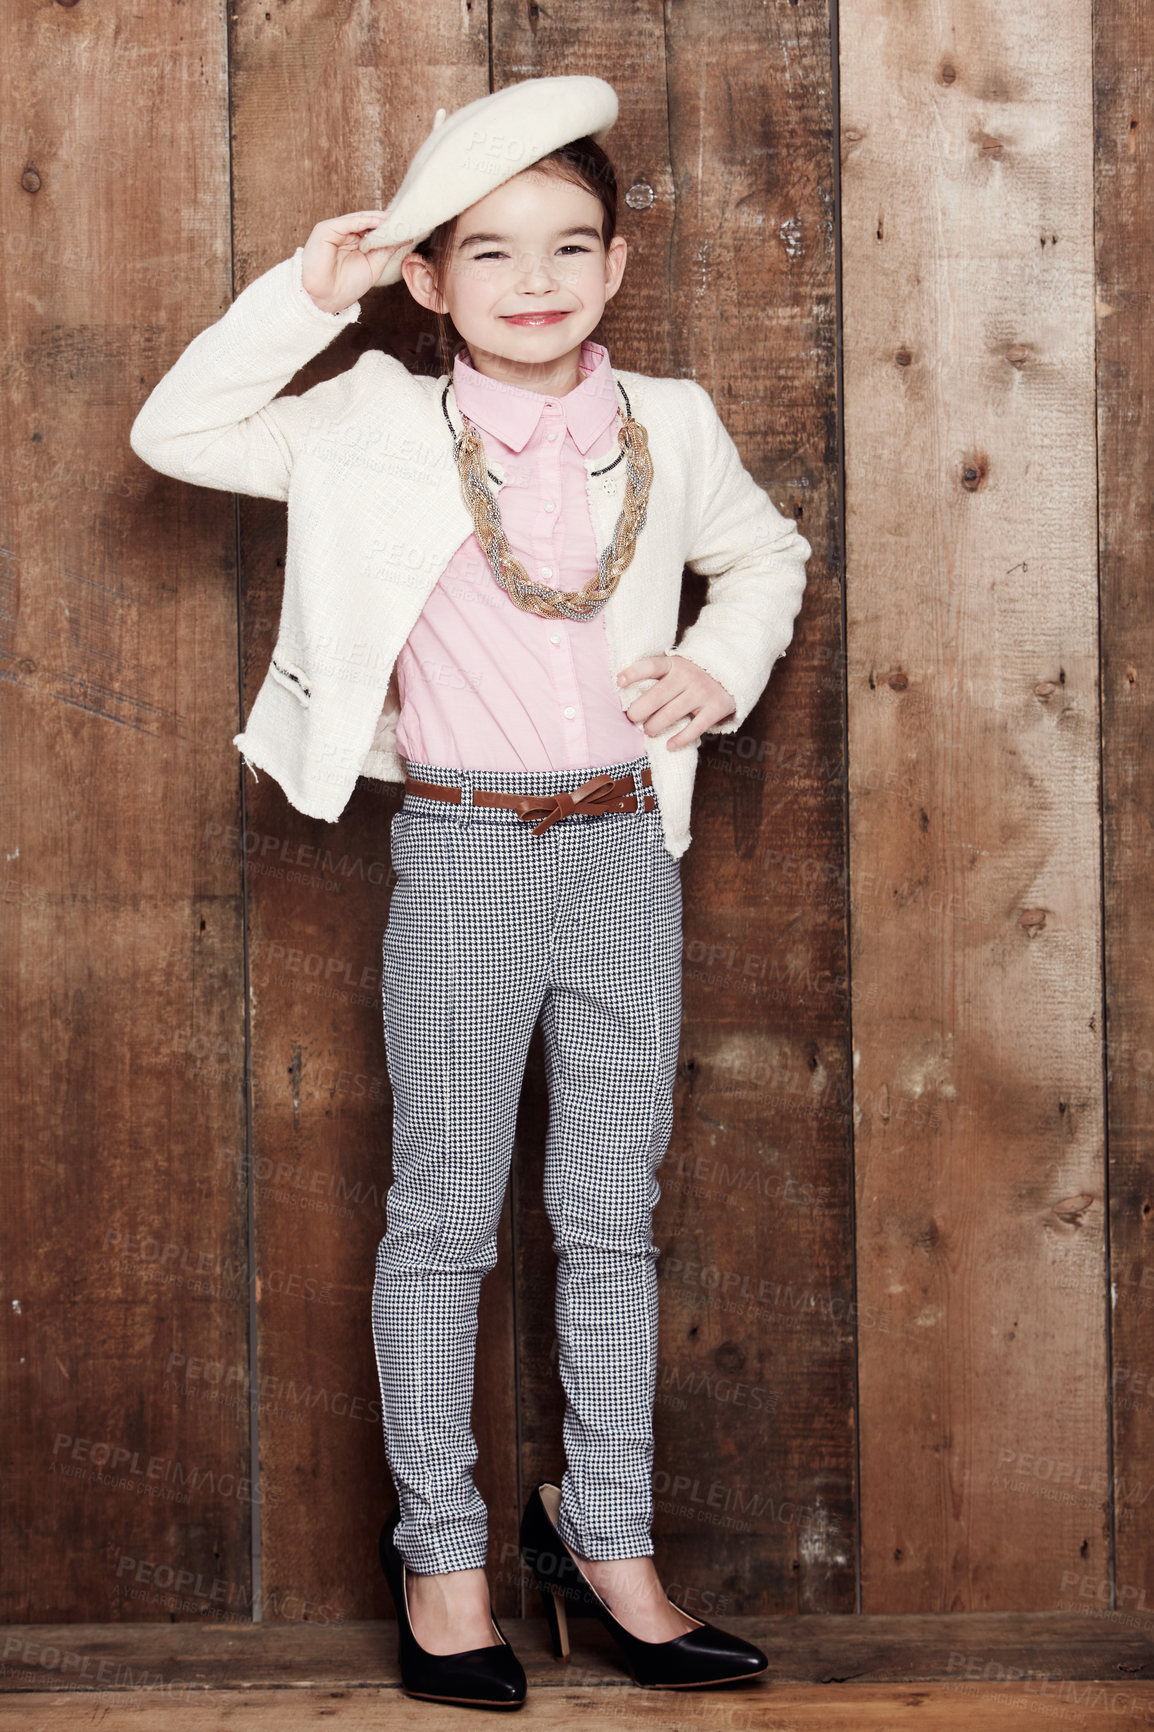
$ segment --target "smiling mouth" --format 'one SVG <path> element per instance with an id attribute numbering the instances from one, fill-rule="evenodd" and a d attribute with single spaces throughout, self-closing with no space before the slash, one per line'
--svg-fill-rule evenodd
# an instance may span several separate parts
<path id="1" fill-rule="evenodd" d="M 557 322 L 569 316 L 568 312 L 562 311 L 556 311 L 545 313 L 538 313 L 503 316 L 505 322 L 534 326 L 552 324 Z"/>

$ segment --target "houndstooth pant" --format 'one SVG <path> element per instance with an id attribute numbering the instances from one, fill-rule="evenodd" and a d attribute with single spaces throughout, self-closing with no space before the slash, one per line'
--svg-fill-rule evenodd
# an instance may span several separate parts
<path id="1" fill-rule="evenodd" d="M 473 787 L 536 794 L 576 788 L 598 770 L 464 771 L 412 763 L 414 778 L 463 786 L 462 807 L 407 792 L 390 831 L 396 880 L 383 947 L 385 1040 L 394 1105 L 393 1179 L 376 1267 L 372 1314 L 387 1456 L 402 1507 L 395 1543 L 411 1570 L 426 1574 L 484 1565 L 488 1512 L 472 1480 L 477 1451 L 471 1420 L 479 1292 L 483 1276 L 493 1268 L 529 1039 L 541 1017 L 550 1101 L 543 1197 L 558 1259 L 556 1320 L 565 1402 L 561 1534 L 579 1555 L 598 1559 L 651 1554 L 653 1432 L 658 1313 L 652 1210 L 660 1194 L 655 1173 L 670 1141 L 681 1008 L 681 892 L 679 863 L 664 846 L 659 810 L 569 816 L 537 837 L 513 809 L 470 806 Z M 633 773 L 638 791 L 645 759 L 604 767 L 613 776 Z"/>

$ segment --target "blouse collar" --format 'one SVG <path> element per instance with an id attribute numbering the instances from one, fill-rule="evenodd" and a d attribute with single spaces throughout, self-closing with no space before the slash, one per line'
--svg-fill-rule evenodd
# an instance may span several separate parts
<path id="1" fill-rule="evenodd" d="M 582 343 L 579 361 L 580 383 L 567 394 L 555 397 L 483 375 L 473 365 L 466 349 L 461 351 L 454 361 L 453 386 L 459 411 L 515 452 L 520 452 L 534 433 L 547 402 L 560 407 L 569 433 L 584 456 L 617 419 L 617 393 L 606 347 L 587 339 Z"/>

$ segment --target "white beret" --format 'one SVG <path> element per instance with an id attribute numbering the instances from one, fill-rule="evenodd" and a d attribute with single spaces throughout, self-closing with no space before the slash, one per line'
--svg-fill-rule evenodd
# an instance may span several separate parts
<path id="1" fill-rule="evenodd" d="M 525 79 L 472 102 L 447 117 L 444 108 L 437 111 L 432 131 L 416 152 L 381 225 L 361 239 L 361 251 L 425 240 L 438 225 L 458 215 L 498 186 L 554 150 L 587 135 L 600 143 L 618 118 L 618 99 L 613 87 L 599 77 L 574 75 Z M 403 253 L 398 251 L 378 280 L 382 285 L 400 280 Z"/>

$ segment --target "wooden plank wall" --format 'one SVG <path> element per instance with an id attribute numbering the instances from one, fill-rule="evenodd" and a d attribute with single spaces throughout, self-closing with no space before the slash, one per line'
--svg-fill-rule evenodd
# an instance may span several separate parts
<path id="1" fill-rule="evenodd" d="M 1096 310 L 1104 841 L 1106 1040 L 1110 1163 L 1109 1217 L 1112 1348 L 1114 1535 L 1114 1601 L 1123 1615 L 1154 1602 L 1154 1560 L 1149 1503 L 1154 1483 L 1154 1250 L 1154 1189 L 1149 1152 L 1154 1145 L 1154 1003 L 1150 989 L 1149 924 L 1154 897 L 1154 615 L 1150 602 L 1151 549 L 1154 544 L 1154 319 L 1148 262 L 1154 233 L 1154 153 L 1148 72 L 1154 61 L 1154 18 L 1140 0 L 1098 0 L 1094 16 Z"/>
<path id="2" fill-rule="evenodd" d="M 623 114 L 612 140 L 631 261 L 602 328 L 611 355 L 626 368 L 697 378 L 714 396 L 752 471 L 812 541 L 804 632 L 740 734 L 704 748 L 695 793 L 692 846 L 683 860 L 685 963 L 677 1119 L 656 1220 L 662 1315 L 656 1416 L 655 1537 L 666 1579 L 690 1607 L 736 1611 L 843 1610 L 854 1607 L 852 1357 L 847 1035 L 843 894 L 811 900 L 777 861 L 784 851 L 819 864 L 824 883 L 843 883 L 840 707 L 826 676 L 840 661 L 841 598 L 826 569 L 835 474 L 824 466 L 834 401 L 832 330 L 833 262 L 826 145 L 832 106 L 827 19 L 817 10 L 752 9 L 742 1 L 719 8 L 586 7 L 580 32 L 511 4 L 493 8 L 494 83 L 530 74 L 587 73 L 612 65 Z M 536 1042 L 521 1131 L 516 1213 L 523 1485 L 561 1472 L 561 1403 L 552 1300 L 555 1262 L 540 1193 L 546 1107 L 542 1059 Z M 703 586 L 688 583 L 686 617 L 701 603 Z"/>
<path id="3" fill-rule="evenodd" d="M 867 1612 L 1054 1606 L 1069 1571 L 1104 1579 L 1109 1568 L 1105 1196 L 1099 857 L 1091 8 L 1047 0 L 1009 11 L 986 1 L 944 9 L 883 2 L 841 8 L 842 210 L 851 903 L 858 1301 L 886 1326 L 860 1332 L 862 1605 Z"/>
<path id="4" fill-rule="evenodd" d="M 262 1476 L 276 1494 L 262 1509 L 262 1588 L 272 1606 L 303 1579 L 329 1617 L 384 1616 L 390 1607 L 376 1555 L 376 1536 L 389 1504 L 369 1314 L 376 1248 L 384 1229 L 392 1121 L 381 1020 L 381 947 L 391 887 L 387 829 L 400 789 L 364 780 L 336 827 L 296 813 L 270 778 L 246 779 L 248 895 L 253 1013 L 253 1161 L 257 1258 L 279 1281 L 262 1280 L 258 1295 L 258 1360 L 267 1403 L 260 1412 Z M 455 108 L 487 91 L 485 14 L 446 4 L 413 9 L 403 32 L 382 32 L 384 14 L 367 0 L 292 7 L 239 3 L 229 11 L 237 291 L 303 243 L 317 220 L 385 202 L 440 105 Z M 274 643 L 283 581 L 285 507 L 249 499 L 239 512 L 246 704 L 254 700 Z M 412 364 L 424 360 L 408 293 L 401 288 L 366 296 L 361 319 L 293 382 L 297 391 L 352 365 L 365 345 L 392 349 Z M 515 1430 L 508 1277 L 504 1290 L 491 1282 L 479 1429 L 499 1466 L 502 1440 Z M 513 1539 L 516 1488 L 497 1477 L 495 1537 Z"/>
<path id="5" fill-rule="evenodd" d="M 128 17 L 95 6 L 6 8 L 1 115 L 0 235 L 5 250 L 1 537 L 4 779 L 4 1206 L 0 1210 L 5 1326 L 4 1615 L 11 1620 L 164 1618 L 162 1581 L 189 1615 L 210 1607 L 185 1586 L 218 1582 L 216 1605 L 249 1614 L 251 1497 L 247 1400 L 248 1269 L 245 1191 L 221 1181 L 245 1152 L 242 885 L 238 858 L 215 843 L 239 818 L 239 784 L 229 736 L 238 707 L 234 505 L 226 495 L 192 491 L 145 469 L 128 449 L 127 432 L 145 394 L 190 338 L 231 302 L 226 58 L 217 7 L 147 10 Z"/>
<path id="6" fill-rule="evenodd" d="M 751 470 L 815 546 L 795 642 L 742 733 L 702 750 L 685 882 L 685 1017 L 674 1142 L 663 1174 L 657 1540 L 666 1579 L 704 1613 L 1042 1608 L 1154 1589 L 1142 1492 L 1151 1482 L 1147 1117 L 1151 1050 L 1142 922 L 1150 867 L 1143 564 L 1150 510 L 1145 279 L 1148 23 L 1133 0 L 1036 0 L 1019 12 L 842 0 L 838 40 L 819 0 L 404 7 L 363 0 L 244 0 L 112 22 L 81 0 L 8 16 L 0 207 L 5 254 L 3 541 L 6 997 L 5 1361 L 11 1398 L 4 1606 L 11 1621 L 250 1617 L 309 1622 L 388 1616 L 374 1536 L 389 1503 L 368 1317 L 392 1134 L 378 995 L 395 790 L 363 781 L 336 829 L 297 815 L 268 777 L 242 779 L 230 739 L 268 664 L 283 581 L 284 507 L 168 483 L 132 457 L 126 435 L 143 397 L 191 338 L 326 216 L 388 199 L 433 114 L 531 73 L 603 72 L 623 98 L 613 139 L 632 263 L 602 331 L 619 365 L 695 377 L 711 391 Z M 485 1284 L 476 1412 L 498 1613 L 523 1607 L 514 1536 L 523 1493 L 561 1466 L 550 1238 L 539 1195 L 546 1108 L 541 1046 L 533 1041 L 498 1272 Z M 430 327 L 400 288 L 380 292 L 291 389 L 348 367 L 367 344 L 436 371 Z M 250 1400 L 259 1439 L 259 1501 L 249 1489 Z M 1096 456 L 1103 565 L 1097 592 Z"/>

